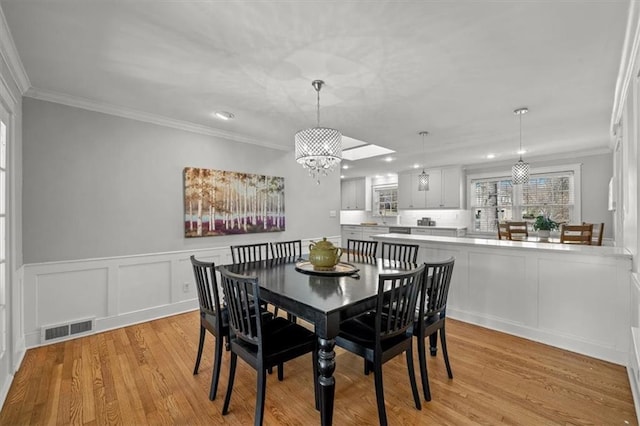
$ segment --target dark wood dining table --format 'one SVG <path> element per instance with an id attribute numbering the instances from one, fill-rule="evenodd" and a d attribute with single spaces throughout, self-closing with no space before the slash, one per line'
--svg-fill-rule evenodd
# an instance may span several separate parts
<path id="1" fill-rule="evenodd" d="M 358 271 L 350 275 L 336 276 L 329 272 L 323 273 L 310 271 L 302 272 L 295 266 L 299 259 L 289 258 L 270 260 L 224 266 L 231 272 L 258 277 L 261 299 L 313 324 L 318 340 L 318 361 L 320 412 L 322 425 L 332 425 L 335 388 L 335 379 L 333 375 L 336 365 L 334 348 L 341 321 L 359 315 L 375 307 L 379 275 L 385 273 L 394 273 L 415 269 L 416 264 L 377 259 L 347 263 Z"/>

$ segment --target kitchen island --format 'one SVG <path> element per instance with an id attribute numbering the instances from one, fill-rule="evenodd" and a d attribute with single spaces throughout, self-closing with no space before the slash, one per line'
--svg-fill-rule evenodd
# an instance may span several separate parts
<path id="1" fill-rule="evenodd" d="M 376 241 L 416 244 L 420 246 L 418 260 L 422 262 L 445 259 L 452 256 L 456 259 L 448 301 L 447 316 L 624 365 L 627 361 L 630 336 L 631 254 L 623 248 L 604 246 L 584 246 L 536 242 L 523 242 L 476 238 L 464 238 L 395 234 L 379 234 L 371 237 Z"/>

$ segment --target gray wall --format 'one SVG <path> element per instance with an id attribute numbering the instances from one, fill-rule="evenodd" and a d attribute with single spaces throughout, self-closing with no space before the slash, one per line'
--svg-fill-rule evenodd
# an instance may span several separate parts
<path id="1" fill-rule="evenodd" d="M 292 153 L 245 144 L 28 98 L 23 99 L 24 184 L 23 209 L 24 262 L 28 263 L 140 254 L 223 246 L 253 242 L 340 235 L 339 216 L 329 218 L 329 210 L 340 210 L 339 171 L 335 171 L 317 185 L 295 161 Z M 183 167 L 198 167 L 281 176 L 285 177 L 285 206 L 287 228 L 285 232 L 188 239 L 183 238 Z"/>
<path id="2" fill-rule="evenodd" d="M 605 238 L 613 238 L 613 214 L 608 209 L 608 189 L 609 181 L 613 174 L 613 153 L 580 156 L 577 152 L 575 157 L 541 160 L 529 160 L 531 168 L 578 163 L 582 164 L 581 171 L 581 213 L 583 221 L 596 223 L 604 222 Z M 492 172 L 503 172 L 511 167 L 507 165 L 487 168 L 477 167 L 468 167 L 465 173 L 470 174 Z"/>

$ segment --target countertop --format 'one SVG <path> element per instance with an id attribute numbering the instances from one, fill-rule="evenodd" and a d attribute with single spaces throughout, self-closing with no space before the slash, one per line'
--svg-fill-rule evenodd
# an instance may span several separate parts
<path id="1" fill-rule="evenodd" d="M 373 227 L 377 227 L 410 228 L 420 228 L 433 229 L 456 230 L 466 230 L 468 227 L 460 226 L 421 226 L 417 225 L 395 224 L 375 224 L 349 223 L 341 223 L 341 226 L 352 226 Z"/>
<path id="2" fill-rule="evenodd" d="M 561 253 L 573 253 L 587 255 L 596 255 L 602 257 L 612 257 L 627 258 L 631 259 L 632 255 L 627 249 L 619 247 L 607 246 L 598 246 L 527 241 L 515 241 L 491 239 L 460 237 L 447 237 L 389 233 L 373 236 L 377 240 L 402 240 L 405 242 L 417 244 L 421 242 L 432 243 L 452 244 L 468 246 L 495 248 L 526 249 L 531 249 Z"/>

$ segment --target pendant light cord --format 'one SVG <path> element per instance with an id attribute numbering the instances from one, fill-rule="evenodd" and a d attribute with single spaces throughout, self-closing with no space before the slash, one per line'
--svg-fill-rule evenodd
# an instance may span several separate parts
<path id="1" fill-rule="evenodd" d="M 520 143 L 519 156 L 521 162 L 522 160 L 522 113 L 519 114 L 520 128 Z"/>

